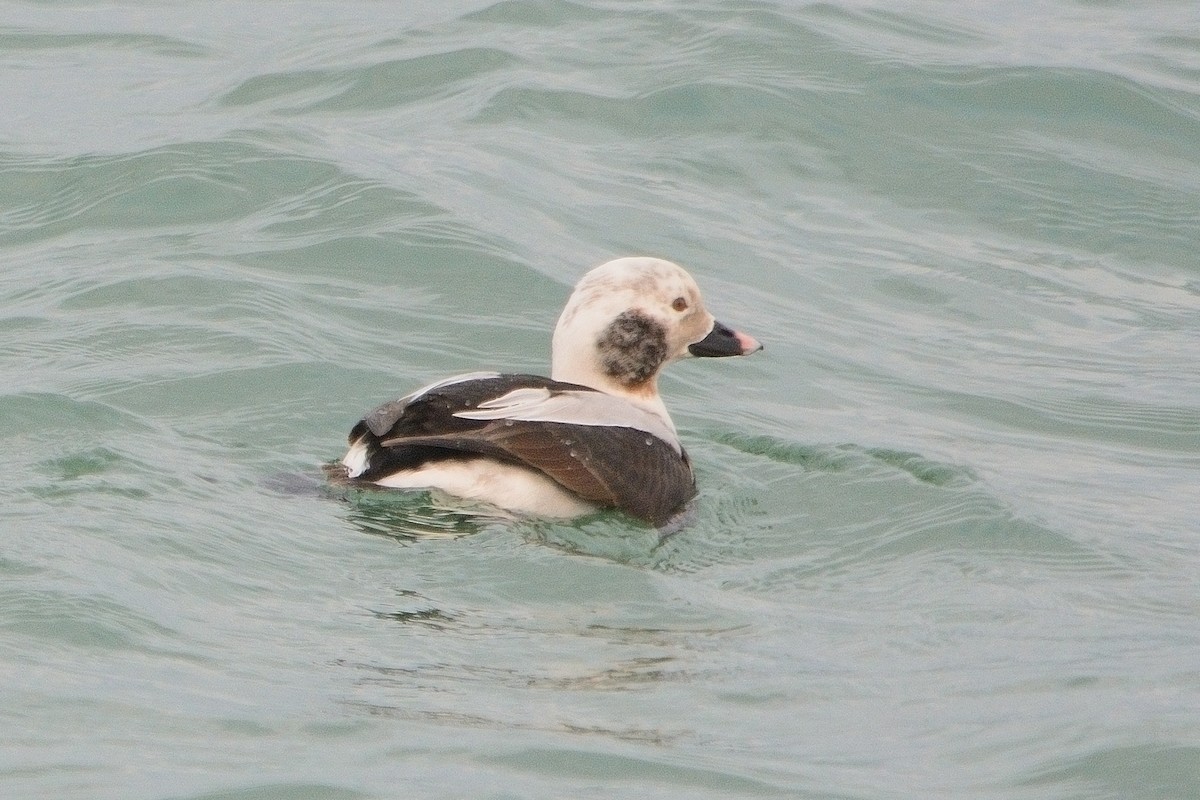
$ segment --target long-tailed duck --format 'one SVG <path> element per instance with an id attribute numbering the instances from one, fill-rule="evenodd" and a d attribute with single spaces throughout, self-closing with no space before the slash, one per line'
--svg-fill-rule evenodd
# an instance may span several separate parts
<path id="1" fill-rule="evenodd" d="M 685 356 L 714 357 L 746 355 L 762 349 L 755 339 L 721 324 L 705 309 L 698 286 L 684 268 L 664 260 L 644 256 L 612 260 L 588 272 L 578 283 L 558 321 L 552 343 L 552 379 L 528 374 L 472 373 L 441 380 L 369 412 L 349 433 L 350 447 L 334 476 L 350 484 L 402 488 L 433 488 L 515 512 L 545 516 L 569 517 L 613 507 L 657 527 L 663 525 L 697 494 L 692 468 L 657 388 L 657 375 L 666 364 Z"/>

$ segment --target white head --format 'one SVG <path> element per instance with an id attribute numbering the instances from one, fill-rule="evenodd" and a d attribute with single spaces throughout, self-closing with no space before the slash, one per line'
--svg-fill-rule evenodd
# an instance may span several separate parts
<path id="1" fill-rule="evenodd" d="M 762 348 L 753 338 L 720 325 L 706 309 L 694 279 L 679 265 L 652 257 L 631 257 L 612 260 L 591 270 L 578 282 L 559 319 L 553 338 L 553 379 L 586 385 L 611 394 L 622 396 L 667 416 L 657 389 L 657 376 L 665 365 L 681 357 L 746 355 Z"/>

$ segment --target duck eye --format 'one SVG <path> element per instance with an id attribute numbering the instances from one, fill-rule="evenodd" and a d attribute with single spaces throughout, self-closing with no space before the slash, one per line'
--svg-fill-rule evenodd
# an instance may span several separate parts
<path id="1" fill-rule="evenodd" d="M 672 304 L 672 308 L 677 312 L 682 312 L 688 309 L 688 303 L 686 299 L 682 297 L 677 297 Z"/>

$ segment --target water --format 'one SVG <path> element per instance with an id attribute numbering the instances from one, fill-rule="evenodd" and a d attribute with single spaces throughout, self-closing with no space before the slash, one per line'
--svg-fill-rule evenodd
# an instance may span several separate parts
<path id="1" fill-rule="evenodd" d="M 1194 798 L 1200 781 L 1200 268 L 1200 13 L 1192 3 L 704 3 L 511 0 L 499 3 L 6 3 L 0 31 L 0 442 L 5 460 L 0 559 L 0 792 L 12 798 L 909 798 Z M 690 267 L 720 318 L 761 338 L 767 350 L 748 360 L 677 364 L 662 385 L 703 488 L 693 524 L 664 540 L 611 514 L 568 523 L 477 518 L 427 496 L 346 498 L 319 488 L 319 464 L 340 455 L 348 428 L 373 405 L 444 375 L 479 369 L 546 370 L 550 330 L 572 283 L 592 264 L 628 253 L 661 254 Z"/>

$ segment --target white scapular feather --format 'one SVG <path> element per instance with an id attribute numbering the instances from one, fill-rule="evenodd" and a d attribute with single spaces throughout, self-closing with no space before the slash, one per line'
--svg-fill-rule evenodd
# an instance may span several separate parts
<path id="1" fill-rule="evenodd" d="M 668 443 L 679 453 L 681 447 L 676 432 L 656 415 L 621 398 L 594 391 L 575 391 L 553 392 L 545 388 L 523 388 L 513 390 L 502 396 L 480 403 L 476 410 L 455 412 L 454 416 L 465 419 L 482 420 L 509 420 L 531 422 L 549 422 L 590 426 L 631 428 L 648 433 Z"/>

